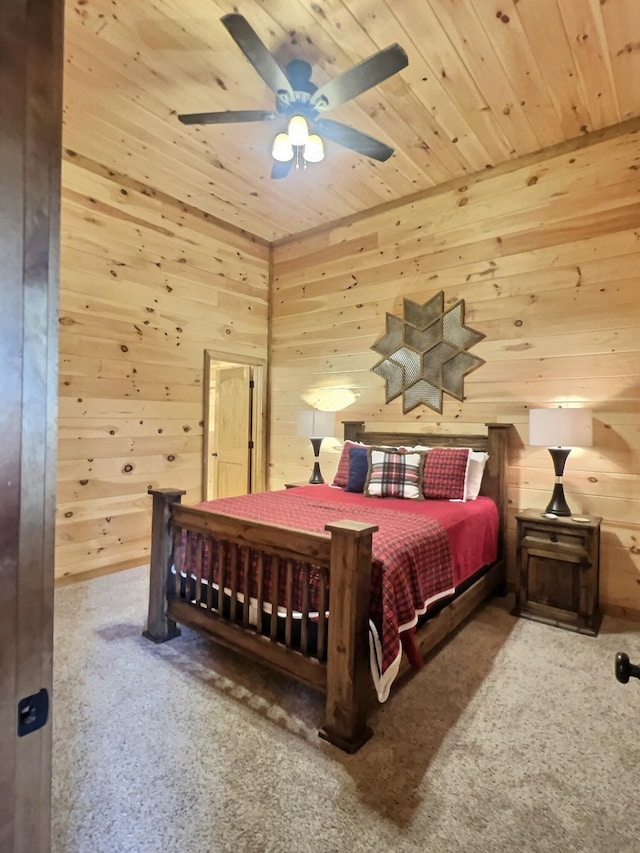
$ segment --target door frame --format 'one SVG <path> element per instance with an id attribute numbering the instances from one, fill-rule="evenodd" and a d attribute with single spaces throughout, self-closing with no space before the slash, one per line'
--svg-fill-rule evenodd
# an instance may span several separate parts
<path id="1" fill-rule="evenodd" d="M 202 486 L 202 500 L 206 499 L 208 483 L 211 448 L 209 424 L 213 411 L 210 390 L 212 372 L 215 368 L 215 363 L 222 362 L 230 366 L 234 365 L 253 366 L 253 389 L 251 431 L 250 439 L 253 443 L 253 450 L 251 456 L 251 492 L 266 491 L 267 473 L 267 391 L 266 387 L 267 373 L 267 360 L 263 358 L 219 351 L 212 349 L 205 349 L 204 356 L 203 391 L 204 399 Z"/>

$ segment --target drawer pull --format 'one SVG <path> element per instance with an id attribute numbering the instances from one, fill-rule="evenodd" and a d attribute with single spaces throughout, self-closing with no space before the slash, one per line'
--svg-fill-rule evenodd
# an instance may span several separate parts
<path id="1" fill-rule="evenodd" d="M 558 541 L 557 535 L 555 534 L 550 534 L 550 541 L 554 543 L 557 543 Z"/>

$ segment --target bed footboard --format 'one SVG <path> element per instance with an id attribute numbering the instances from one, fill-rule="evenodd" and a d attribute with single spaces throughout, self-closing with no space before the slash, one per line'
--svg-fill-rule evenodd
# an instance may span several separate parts
<path id="1" fill-rule="evenodd" d="M 202 631 L 235 650 L 325 692 L 326 699 L 324 721 L 320 735 L 342 749 L 353 753 L 372 735 L 365 720 L 374 695 L 369 669 L 369 609 L 374 525 L 342 520 L 327 524 L 322 534 L 181 506 L 182 489 L 148 489 L 153 498 L 153 518 L 149 614 L 144 636 L 161 643 L 179 635 L 178 623 Z M 367 432 L 363 422 L 347 421 L 344 438 L 370 445 L 422 445 L 469 448 L 489 453 L 480 493 L 494 499 L 499 511 L 498 559 L 478 580 L 422 627 L 416 636 L 419 652 L 424 656 L 448 635 L 504 580 L 506 547 L 507 491 L 506 474 L 509 424 L 487 424 L 487 435 Z"/>
<path id="2" fill-rule="evenodd" d="M 149 612 L 144 636 L 159 643 L 180 635 L 176 622 L 207 633 L 220 642 L 326 692 L 325 719 L 320 735 L 350 753 L 358 749 L 372 734 L 365 721 L 370 689 L 368 667 L 368 620 L 373 534 L 378 526 L 343 520 L 328 524 L 325 533 L 312 533 L 181 506 L 183 491 L 175 489 L 149 489 L 153 501 Z M 184 549 L 189 548 L 189 560 L 185 561 Z"/>

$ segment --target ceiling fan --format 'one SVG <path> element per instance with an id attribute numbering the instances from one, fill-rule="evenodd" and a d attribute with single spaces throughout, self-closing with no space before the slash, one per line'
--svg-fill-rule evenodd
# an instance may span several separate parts
<path id="1" fill-rule="evenodd" d="M 393 75 L 409 64 L 407 54 L 401 46 L 394 44 L 378 52 L 319 87 L 311 82 L 312 67 L 305 60 L 293 59 L 283 70 L 245 18 L 241 15 L 233 13 L 222 16 L 221 21 L 251 64 L 276 96 L 275 111 L 238 110 L 177 115 L 183 124 L 214 124 L 240 122 L 269 121 L 283 117 L 290 119 L 287 133 L 279 133 L 274 140 L 272 178 L 282 178 L 287 176 L 294 162 L 298 165 L 301 155 L 304 162 L 318 162 L 324 158 L 323 137 L 368 157 L 381 161 L 387 160 L 393 154 L 393 148 L 358 130 L 340 122 L 320 117 L 323 113 L 357 96 Z"/>

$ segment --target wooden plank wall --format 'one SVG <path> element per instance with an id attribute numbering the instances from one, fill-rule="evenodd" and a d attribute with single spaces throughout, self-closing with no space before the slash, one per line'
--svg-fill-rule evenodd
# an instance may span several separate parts
<path id="1" fill-rule="evenodd" d="M 148 560 L 151 504 L 146 487 L 169 486 L 187 489 L 186 501 L 201 500 L 203 429 L 203 370 L 205 348 L 235 355 L 254 355 L 266 359 L 269 247 L 239 232 L 222 226 L 211 217 L 67 149 L 63 162 L 59 405 L 56 576 L 60 578 L 142 564 Z"/>
<path id="2" fill-rule="evenodd" d="M 513 573 L 514 515 L 519 508 L 546 506 L 554 482 L 548 450 L 528 446 L 528 407 L 571 404 L 594 408 L 594 447 L 571 453 L 565 475 L 565 490 L 573 512 L 603 515 L 600 596 L 605 611 L 640 615 L 640 271 L 640 155 L 637 132 L 614 133 L 591 145 L 578 144 L 516 168 L 483 174 L 407 204 L 276 246 L 273 259 L 271 386 L 271 487 L 307 477 L 311 466 L 309 441 L 295 436 L 296 408 L 317 397 L 329 408 L 331 400 L 355 400 L 342 415 L 392 429 L 416 426 L 471 432 L 486 421 L 513 422 L 509 474 L 511 569 Z M 369 348 L 385 331 L 385 311 L 401 316 L 403 296 L 422 303 L 443 289 L 447 305 L 464 298 L 467 323 L 487 335 L 472 351 L 488 363 L 467 377 L 463 404 L 446 395 L 442 417 L 422 406 L 403 417 L 400 400 L 384 404 L 384 381 L 370 370 L 379 357 Z M 332 474 L 338 458 L 334 443 L 325 441 L 321 458 L 325 479 Z"/>

